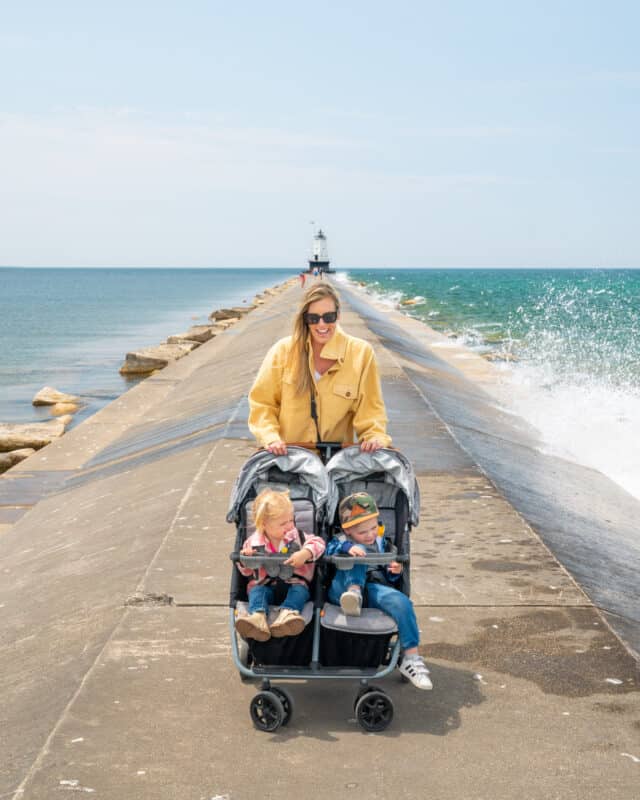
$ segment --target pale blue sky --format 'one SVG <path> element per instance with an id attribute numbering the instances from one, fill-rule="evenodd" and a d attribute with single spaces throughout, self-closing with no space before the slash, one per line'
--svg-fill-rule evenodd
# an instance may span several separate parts
<path id="1" fill-rule="evenodd" d="M 313 219 L 327 230 L 331 256 L 337 267 L 522 266 L 640 266 L 640 240 L 637 221 L 640 178 L 640 69 L 637 40 L 640 6 L 634 2 L 371 2 L 157 2 L 0 2 L 0 265 L 139 266 L 301 266 L 309 251 Z"/>

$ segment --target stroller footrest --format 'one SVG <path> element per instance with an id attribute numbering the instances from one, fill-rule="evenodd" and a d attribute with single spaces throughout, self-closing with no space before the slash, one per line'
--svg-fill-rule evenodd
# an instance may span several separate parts
<path id="1" fill-rule="evenodd" d="M 305 626 L 310 623 L 313 617 L 313 603 L 309 600 L 302 609 L 301 616 L 304 618 Z M 249 613 L 249 604 L 245 601 L 238 601 L 236 605 L 236 616 L 247 616 Z M 281 609 L 279 605 L 270 606 L 268 617 L 268 624 L 272 625 L 275 621 Z"/>
<path id="2" fill-rule="evenodd" d="M 343 613 L 340 607 L 326 602 L 321 613 L 321 625 L 326 629 L 344 632 L 377 635 L 390 635 L 397 632 L 397 626 L 393 619 L 379 609 L 366 607 L 362 608 L 360 616 L 348 616 Z"/>

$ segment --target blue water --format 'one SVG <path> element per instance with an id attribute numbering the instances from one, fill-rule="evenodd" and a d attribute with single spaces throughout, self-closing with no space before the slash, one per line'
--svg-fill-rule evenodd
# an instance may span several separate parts
<path id="1" fill-rule="evenodd" d="M 205 322 L 213 309 L 250 302 L 256 293 L 294 276 L 296 271 L 277 269 L 125 269 L 0 268 L 0 422 L 26 422 L 50 418 L 47 410 L 33 408 L 31 401 L 36 392 L 45 385 L 83 396 L 85 403 L 74 419 L 76 423 L 122 393 L 137 381 L 123 378 L 118 371 L 127 351 L 165 341 L 167 336 L 187 330 L 192 325 Z"/>
<path id="2" fill-rule="evenodd" d="M 504 408 L 530 421 L 539 431 L 547 451 L 601 471 L 640 498 L 640 457 L 636 443 L 640 440 L 640 270 L 558 269 L 492 269 L 352 270 L 337 277 L 360 284 L 371 297 L 419 319 L 457 342 L 483 355 L 494 353 L 517 360 L 496 363 L 496 398 Z"/>

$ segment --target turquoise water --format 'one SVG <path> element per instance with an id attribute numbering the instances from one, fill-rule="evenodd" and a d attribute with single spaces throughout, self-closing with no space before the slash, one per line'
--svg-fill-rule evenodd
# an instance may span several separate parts
<path id="1" fill-rule="evenodd" d="M 423 320 L 433 328 L 460 339 L 467 345 L 482 352 L 489 350 L 509 353 L 528 363 L 540 363 L 551 358 L 557 363 L 559 381 L 563 365 L 569 380 L 599 376 L 613 385 L 631 387 L 640 385 L 640 270 L 459 270 L 353 270 L 346 274 L 353 280 L 364 282 L 368 290 L 389 301 L 418 300 L 415 305 L 401 306 L 405 313 Z"/>
<path id="2" fill-rule="evenodd" d="M 481 354 L 496 353 L 517 359 L 495 365 L 497 380 L 495 395 L 501 406 L 526 419 L 537 428 L 548 451 L 602 471 L 640 498 L 640 462 L 636 442 L 640 440 L 640 270 L 435 269 L 431 270 L 353 270 L 339 275 L 339 279 L 360 283 L 369 295 L 414 317 Z M 403 306 L 405 300 L 417 301 Z"/>
<path id="3" fill-rule="evenodd" d="M 162 342 L 170 335 L 207 320 L 207 316 L 213 309 L 250 301 L 256 293 L 296 275 L 293 270 L 259 269 L 24 269 L 0 268 L 0 422 L 24 422 L 49 418 L 49 412 L 31 407 L 32 396 L 45 385 L 84 396 L 87 402 L 75 418 L 77 422 L 126 390 L 133 382 L 120 376 L 118 370 L 127 351 Z"/>

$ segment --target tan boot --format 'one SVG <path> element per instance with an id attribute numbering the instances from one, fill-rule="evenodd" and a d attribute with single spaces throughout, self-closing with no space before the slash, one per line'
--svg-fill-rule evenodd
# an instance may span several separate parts
<path id="1" fill-rule="evenodd" d="M 245 638 L 251 638 L 257 641 L 262 642 L 267 641 L 272 636 L 267 621 L 266 614 L 258 610 L 247 616 L 240 616 L 236 618 L 235 626 L 238 633 Z"/>
<path id="2" fill-rule="evenodd" d="M 275 638 L 298 635 L 304 630 L 305 624 L 303 617 L 295 610 L 284 608 L 279 613 L 277 618 L 271 626 L 271 635 Z"/>

